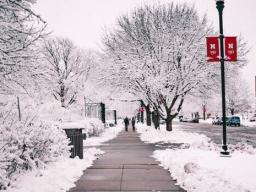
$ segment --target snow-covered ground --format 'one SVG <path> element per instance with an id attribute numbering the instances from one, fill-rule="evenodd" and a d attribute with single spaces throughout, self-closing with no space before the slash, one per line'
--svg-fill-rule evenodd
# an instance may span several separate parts
<path id="1" fill-rule="evenodd" d="M 63 158 L 56 162 L 48 164 L 45 169 L 36 170 L 29 172 L 27 172 L 14 183 L 12 188 L 8 188 L 7 192 L 64 192 L 71 188 L 75 186 L 75 181 L 79 179 L 79 178 L 83 173 L 83 171 L 92 165 L 94 160 L 100 155 L 105 152 L 94 147 L 89 147 L 84 149 L 84 159 L 74 158 L 76 159 L 67 158 Z M 115 127 L 111 127 L 107 129 L 98 137 L 91 137 L 86 139 L 83 146 L 99 146 L 104 142 L 114 138 L 122 130 L 122 126 L 117 126 Z"/>
<path id="2" fill-rule="evenodd" d="M 163 126 L 160 131 L 140 124 L 138 130 L 141 134 L 141 139 L 146 142 L 155 143 L 185 143 L 179 147 L 174 149 L 170 148 L 163 150 L 156 150 L 153 155 L 160 163 L 163 167 L 169 170 L 173 178 L 177 179 L 177 183 L 189 192 L 243 192 L 256 191 L 256 185 L 255 181 L 256 175 L 256 168 L 255 164 L 256 160 L 256 150 L 250 146 L 244 143 L 240 143 L 236 145 L 230 145 L 231 155 L 230 157 L 224 157 L 220 156 L 220 146 L 217 145 L 210 141 L 209 137 L 195 133 L 188 133 L 179 130 L 179 126 L 174 126 L 174 130 L 171 132 L 166 132 Z"/>
<path id="3" fill-rule="evenodd" d="M 248 127 L 256 127 L 256 122 L 251 122 L 247 120 L 242 120 L 241 124 Z"/>

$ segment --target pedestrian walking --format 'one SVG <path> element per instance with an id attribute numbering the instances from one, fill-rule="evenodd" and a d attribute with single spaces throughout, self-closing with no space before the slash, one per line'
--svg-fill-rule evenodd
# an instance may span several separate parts
<path id="1" fill-rule="evenodd" d="M 133 116 L 132 121 L 132 128 L 134 132 L 135 130 L 135 118 Z"/>
<path id="2" fill-rule="evenodd" d="M 124 120 L 125 127 L 125 131 L 128 131 L 129 119 L 126 117 Z"/>

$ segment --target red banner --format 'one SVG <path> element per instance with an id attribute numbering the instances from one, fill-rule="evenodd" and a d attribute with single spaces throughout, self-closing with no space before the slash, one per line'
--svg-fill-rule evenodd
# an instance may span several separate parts
<path id="1" fill-rule="evenodd" d="M 237 42 L 236 37 L 225 37 L 225 51 L 226 61 L 237 61 Z"/>
<path id="2" fill-rule="evenodd" d="M 219 60 L 219 41 L 218 37 L 206 37 L 207 45 L 207 61 L 212 62 L 220 61 Z"/>

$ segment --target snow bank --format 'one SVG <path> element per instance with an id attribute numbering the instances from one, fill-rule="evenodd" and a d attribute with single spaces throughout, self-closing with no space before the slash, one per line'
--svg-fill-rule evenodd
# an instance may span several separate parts
<path id="1" fill-rule="evenodd" d="M 207 137 L 196 133 L 187 133 L 179 130 L 179 126 L 176 126 L 172 132 L 167 132 L 163 130 L 156 130 L 152 128 L 140 125 L 138 129 L 141 134 L 141 140 L 152 143 L 184 143 L 180 148 L 161 150 L 155 151 L 153 156 L 159 161 L 162 166 L 170 171 L 172 177 L 177 180 L 177 184 L 178 184 L 189 192 L 241 192 L 256 191 L 256 185 L 255 181 L 256 175 L 256 168 L 255 164 L 256 160 L 256 152 L 253 147 L 244 143 L 239 143 L 236 145 L 230 145 L 231 157 L 221 157 L 219 152 L 220 148 Z"/>
<path id="2" fill-rule="evenodd" d="M 161 151 L 155 151 L 154 156 L 156 159 L 160 161 L 162 166 L 170 171 L 173 178 L 178 180 L 176 182 L 189 192 L 241 192 L 256 191 L 256 186 L 255 182 L 256 174 L 256 166 L 255 168 L 256 156 L 254 155 L 246 154 L 238 152 L 233 153 L 231 157 L 221 157 L 219 152 L 213 151 L 203 151 L 199 149 L 188 149 L 172 150 L 169 149 Z"/>
<path id="3" fill-rule="evenodd" d="M 82 175 L 84 170 L 91 166 L 94 160 L 100 155 L 104 153 L 102 150 L 92 147 L 84 149 L 84 159 L 80 159 L 76 158 L 74 159 L 68 158 L 64 158 L 64 157 L 60 159 L 56 162 L 48 163 L 44 169 L 38 169 L 27 172 L 14 183 L 11 188 L 7 188 L 6 192 L 64 192 L 75 186 L 75 181 Z M 87 138 L 84 142 L 85 146 L 100 145 L 101 143 L 114 138 L 122 130 L 122 126 L 118 126 L 116 127 L 111 127 L 105 130 L 98 136 L 91 137 Z"/>
<path id="4" fill-rule="evenodd" d="M 9 188 L 6 192 L 64 192 L 71 188 L 75 186 L 74 182 L 83 174 L 83 170 L 87 168 L 92 165 L 93 161 L 97 158 L 97 156 L 104 153 L 100 150 L 95 148 L 84 149 L 84 153 L 86 154 L 82 160 L 77 158 L 73 159 L 69 158 L 64 158 L 56 162 L 49 164 L 45 169 L 39 170 L 35 170 L 23 175 L 23 177 L 18 180 L 13 188 Z"/>

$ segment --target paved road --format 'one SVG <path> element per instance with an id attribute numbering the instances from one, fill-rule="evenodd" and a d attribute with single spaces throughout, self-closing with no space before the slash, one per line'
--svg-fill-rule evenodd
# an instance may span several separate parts
<path id="1" fill-rule="evenodd" d="M 185 191 L 175 184 L 177 182 L 172 179 L 168 171 L 159 166 L 157 161 L 151 157 L 152 153 L 155 149 L 154 145 L 142 143 L 139 138 L 138 133 L 130 131 L 126 132 L 123 131 L 114 139 L 110 141 L 105 145 L 100 148 L 106 152 L 106 153 L 97 160 L 95 161 L 93 166 L 85 171 L 81 178 L 76 183 L 76 187 L 71 189 L 70 192 L 78 192 L 95 191 L 102 192 L 121 191 L 139 192 L 159 191 L 178 192 Z"/>
<path id="2" fill-rule="evenodd" d="M 215 143 L 220 144 L 222 143 L 222 126 L 203 123 L 188 123 L 174 122 L 174 124 L 178 124 L 181 125 L 182 130 L 190 132 L 195 132 L 204 134 L 211 138 Z M 235 144 L 239 142 L 244 141 L 253 146 L 256 147 L 256 127 L 242 127 L 244 126 L 238 127 L 232 127 L 228 126 L 227 129 L 227 135 L 228 143 L 231 144 Z"/>

